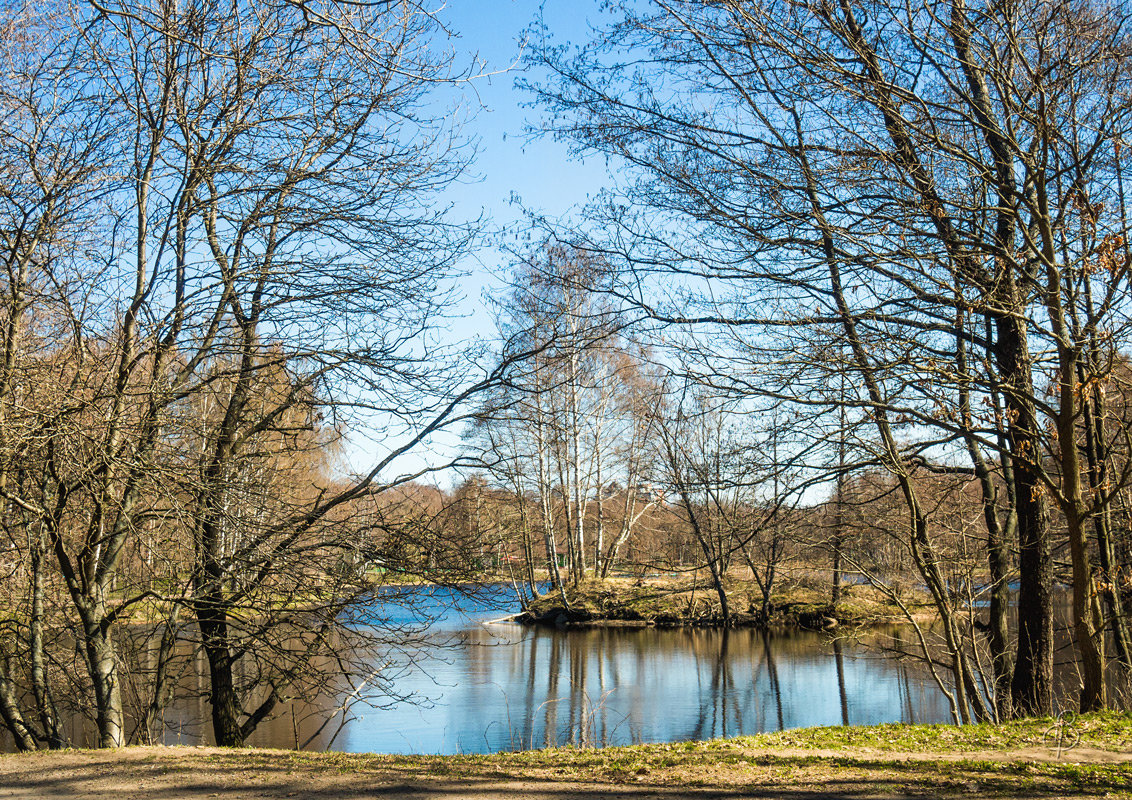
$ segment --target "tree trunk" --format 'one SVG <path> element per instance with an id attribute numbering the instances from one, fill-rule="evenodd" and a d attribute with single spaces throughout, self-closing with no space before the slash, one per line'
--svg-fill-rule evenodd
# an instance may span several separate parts
<path id="1" fill-rule="evenodd" d="M 987 532 L 987 557 L 989 580 L 988 641 L 992 662 L 995 713 L 999 722 L 1012 717 L 1011 682 L 1013 667 L 1010 649 L 1008 611 L 1010 601 L 1008 575 L 1010 564 L 1008 537 L 1013 534 L 1014 512 L 1012 507 L 1007 512 L 1008 530 L 1004 532 L 999 512 L 999 492 L 989 465 L 976 435 L 971 405 L 969 382 L 964 377 L 959 384 L 960 413 L 964 441 L 979 485 L 984 522 Z M 970 375 L 967 356 L 966 327 L 966 312 L 962 307 L 956 309 L 956 362 L 960 376 Z"/>
<path id="2" fill-rule="evenodd" d="M 173 698 L 176 687 L 175 682 L 169 679 L 169 664 L 176 643 L 181 605 L 176 605 L 165 622 L 165 628 L 158 646 L 157 660 L 154 666 L 154 674 L 151 698 L 140 727 L 145 733 L 150 744 L 160 744 L 161 724 L 166 707 Z"/>
<path id="3" fill-rule="evenodd" d="M 711 541 L 701 525 L 693 505 L 685 488 L 680 486 L 679 494 L 693 532 L 702 549 L 712 580 L 713 586 L 720 602 L 723 628 L 731 627 L 731 615 L 727 597 L 723 582 L 719 556 L 715 551 Z"/>
<path id="4" fill-rule="evenodd" d="M 198 604 L 197 619 L 201 632 L 203 648 L 209 668 L 210 684 L 210 693 L 209 697 L 214 738 L 217 746 L 226 747 L 242 747 L 245 739 L 240 722 L 241 706 L 235 688 L 230 651 L 228 647 L 227 621 L 224 614 L 215 608 Z"/>
<path id="5" fill-rule="evenodd" d="M 103 630 L 100 621 L 103 615 L 86 614 L 83 619 L 84 633 L 87 658 L 96 701 L 96 722 L 99 738 L 99 748 L 115 748 L 124 746 L 123 712 L 120 683 L 115 652 L 109 638 L 109 634 Z"/>
<path id="6" fill-rule="evenodd" d="M 844 495 L 846 480 L 846 415 L 844 403 L 846 399 L 845 381 L 843 372 L 841 386 L 842 403 L 839 407 L 838 469 L 835 492 L 836 492 L 835 504 L 834 533 L 832 543 L 832 575 L 831 604 L 835 612 L 842 595 L 842 555 L 844 528 Z"/>
<path id="7" fill-rule="evenodd" d="M 67 743 L 60 730 L 58 715 L 48 680 L 45 660 L 43 623 L 44 609 L 43 549 L 45 542 L 40 538 L 33 543 L 31 558 L 32 580 L 32 611 L 29 623 L 32 689 L 46 740 L 50 749 L 60 749 L 66 747 Z"/>
<path id="8" fill-rule="evenodd" d="M 35 735 L 24 719 L 18 698 L 18 690 L 8 676 L 8 671 L 5 657 L 0 653 L 0 716 L 13 738 L 17 751 L 29 751 L 37 748 Z"/>
<path id="9" fill-rule="evenodd" d="M 1104 422 L 1107 416 L 1104 396 L 1099 386 L 1094 385 L 1088 397 L 1082 404 L 1085 432 L 1085 450 L 1089 487 L 1096 498 L 1105 498 L 1095 512 L 1093 525 L 1104 586 L 1102 593 L 1109 620 L 1116 657 L 1125 670 L 1132 670 L 1132 650 L 1123 599 L 1121 595 L 1114 556 L 1112 536 L 1112 497 L 1108 495 L 1109 478 L 1107 461 L 1104 457 Z M 1100 355 L 1095 335 L 1090 335 L 1088 352 L 1088 371 L 1093 375 L 1101 374 Z M 1081 386 L 1087 386 L 1089 377 L 1082 365 L 1078 371 L 1078 381 Z M 1093 306 L 1091 295 L 1086 291 L 1088 310 L 1091 315 Z"/>
<path id="10" fill-rule="evenodd" d="M 1007 431 L 1015 489 L 1019 560 L 1018 631 L 1017 653 L 1011 688 L 1013 709 L 1016 714 L 1041 716 L 1052 714 L 1053 650 L 1053 578 L 1047 493 L 1032 462 L 1041 453 L 1040 436 L 1033 403 L 1033 387 L 1025 321 L 1016 316 L 1004 313 L 995 315 L 995 357 L 1003 385 L 1007 411 Z"/>

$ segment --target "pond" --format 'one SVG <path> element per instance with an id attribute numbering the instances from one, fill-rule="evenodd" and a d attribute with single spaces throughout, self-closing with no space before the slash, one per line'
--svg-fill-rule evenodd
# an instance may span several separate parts
<path id="1" fill-rule="evenodd" d="M 346 685 L 338 695 L 313 703 L 293 703 L 258 728 L 247 743 L 251 746 L 368 752 L 439 754 L 496 752 L 559 745 L 608 745 L 701 739 L 819 725 L 949 721 L 947 702 L 918 660 L 893 658 L 891 653 L 913 651 L 906 630 L 896 627 L 874 630 L 860 641 L 804 631 L 600 628 L 565 631 L 520 626 L 500 619 L 519 611 L 519 601 L 511 587 L 496 586 L 470 597 L 446 588 L 395 588 L 358 619 L 360 625 L 381 623 L 393 631 L 429 620 L 427 647 L 410 660 L 389 652 L 366 653 L 366 661 L 385 664 L 392 695 L 415 698 L 415 702 L 359 701 Z M 207 669 L 200 654 L 191 655 L 178 699 L 165 711 L 165 744 L 210 744 L 210 708 L 206 703 Z M 76 716 L 67 722 L 75 744 L 93 746 L 94 732 L 90 719 Z M 14 742 L 0 730 L 0 752 L 11 750 Z"/>
<path id="2" fill-rule="evenodd" d="M 946 700 L 916 662 L 893 659 L 882 651 L 907 648 L 898 627 L 871 633 L 867 642 L 841 641 L 813 631 L 767 632 L 741 630 L 604 628 L 567 631 L 529 628 L 495 620 L 518 608 L 502 609 L 506 590 L 475 600 L 461 599 L 448 589 L 421 590 L 416 614 L 426 607 L 437 615 L 436 630 L 447 646 L 417 662 L 396 680 L 397 693 L 416 696 L 419 702 L 380 708 L 356 703 L 325 724 L 336 707 L 296 707 L 260 728 L 249 743 L 255 746 L 290 747 L 388 753 L 479 753 L 567 744 L 606 745 L 698 739 L 816 725 L 949 721 Z M 166 741 L 196 742 L 208 726 L 193 722 L 191 712 Z M 198 721 L 207 719 L 207 708 L 201 707 Z"/>

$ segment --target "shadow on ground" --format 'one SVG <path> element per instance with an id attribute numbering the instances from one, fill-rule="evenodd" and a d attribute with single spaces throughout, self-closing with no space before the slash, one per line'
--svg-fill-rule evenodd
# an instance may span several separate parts
<path id="1" fill-rule="evenodd" d="M 1056 763 L 797 757 L 763 755 L 717 763 L 702 760 L 659 767 L 582 769 L 568 766 L 526 767 L 499 759 L 456 759 L 296 754 L 283 751 L 227 751 L 184 748 L 134 748 L 118 751 L 77 751 L 0 756 L 0 798 L 11 800 L 86 798 L 95 800 L 196 800 L 200 798 L 348 800 L 389 797 L 410 800 L 589 800 L 696 798 L 719 800 L 735 798 L 779 798 L 783 800 L 818 800 L 940 796 L 975 798 L 1048 798 L 1117 795 L 1132 796 L 1132 775 L 1125 765 Z"/>

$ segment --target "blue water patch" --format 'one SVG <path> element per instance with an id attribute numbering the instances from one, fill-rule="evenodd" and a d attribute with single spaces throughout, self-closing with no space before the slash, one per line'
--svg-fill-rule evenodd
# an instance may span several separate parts
<path id="1" fill-rule="evenodd" d="M 597 628 L 559 631 L 498 621 L 521 608 L 514 586 L 498 585 L 479 590 L 466 587 L 385 587 L 354 621 L 386 636 L 389 646 L 373 649 L 369 690 L 381 686 L 381 693 L 351 695 L 348 690 L 261 726 L 250 743 L 260 746 L 342 750 L 352 752 L 429 753 L 479 753 L 562 745 L 611 745 L 710 738 L 813 725 L 949 721 L 946 699 L 921 663 L 884 654 L 915 650 L 916 644 L 897 630 L 873 633 L 865 643 L 834 640 L 820 633 L 741 630 Z M 399 645 L 402 630 L 418 630 L 412 647 Z"/>
<path id="2" fill-rule="evenodd" d="M 527 587 L 500 583 L 485 585 L 425 585 L 385 586 L 375 592 L 371 603 L 351 609 L 345 616 L 346 623 L 357 625 L 403 627 L 426 627 L 435 631 L 445 631 L 462 628 L 472 624 L 514 615 L 522 610 L 521 594 Z M 545 586 L 540 586 L 539 591 L 545 591 Z"/>

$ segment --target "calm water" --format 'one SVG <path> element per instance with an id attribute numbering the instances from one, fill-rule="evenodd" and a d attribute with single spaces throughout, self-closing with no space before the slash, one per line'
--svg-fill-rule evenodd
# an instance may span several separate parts
<path id="1" fill-rule="evenodd" d="M 822 634 L 806 632 L 770 633 L 751 631 L 600 629 L 563 632 L 489 622 L 501 616 L 500 604 L 462 601 L 462 610 L 447 609 L 451 594 L 442 590 L 420 602 L 441 608 L 439 627 L 452 646 L 423 660 L 397 680 L 397 691 L 418 696 L 423 702 L 384 709 L 356 705 L 315 734 L 333 708 L 300 707 L 261 728 L 250 744 L 290 748 L 314 735 L 308 747 L 356 752 L 433 753 L 487 752 L 571 743 L 593 745 L 688 740 L 815 725 L 948 721 L 946 702 L 923 671 L 882 655 L 878 647 L 900 645 L 898 630 L 878 634 L 868 646 L 834 642 Z M 196 739 L 188 730 L 182 741 Z"/>
<path id="2" fill-rule="evenodd" d="M 399 753 L 468 753 L 544 747 L 563 744 L 604 745 L 697 739 L 817 725 L 948 721 L 946 701 L 915 661 L 902 662 L 883 654 L 886 649 L 906 650 L 898 628 L 874 633 L 866 644 L 839 642 L 819 633 L 610 628 L 565 632 L 524 627 L 497 620 L 519 609 L 514 592 L 500 587 L 470 599 L 450 590 L 400 589 L 400 598 L 391 595 L 360 621 L 394 626 L 432 620 L 428 641 L 436 644 L 410 664 L 388 653 L 373 653 L 372 663 L 387 663 L 394 693 L 417 698 L 415 703 L 346 702 L 349 692 L 316 704 L 294 704 L 259 728 L 248 743 L 257 746 Z M 210 711 L 202 698 L 207 688 L 206 669 L 200 657 L 184 678 L 182 698 L 166 711 L 167 744 L 210 743 Z M 76 744 L 93 743 L 91 721 L 77 718 L 71 722 Z M 10 738 L 0 733 L 0 751 L 12 749 Z"/>

